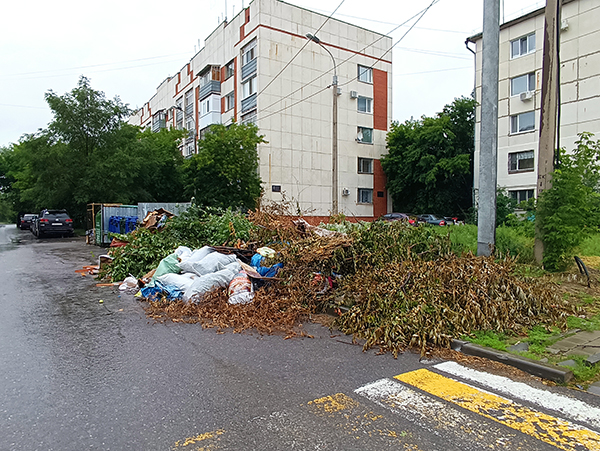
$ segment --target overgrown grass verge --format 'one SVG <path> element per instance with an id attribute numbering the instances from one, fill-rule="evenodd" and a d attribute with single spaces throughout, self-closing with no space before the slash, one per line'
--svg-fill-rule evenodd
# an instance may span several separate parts
<path id="1" fill-rule="evenodd" d="M 600 315 L 595 315 L 588 318 L 583 318 L 576 316 L 569 316 L 566 320 L 568 328 L 568 332 L 563 332 L 557 327 L 553 325 L 537 325 L 527 330 L 523 334 L 505 333 L 487 330 L 483 331 L 474 331 L 470 334 L 462 337 L 464 339 L 476 344 L 498 350 L 507 352 L 549 364 L 557 364 L 564 361 L 572 360 L 576 363 L 571 367 L 575 379 L 570 383 L 586 388 L 590 384 L 600 379 L 600 364 L 589 365 L 584 356 L 567 354 L 554 354 L 547 349 L 560 340 L 574 334 L 579 330 L 591 331 L 600 330 Z M 520 343 L 527 343 L 529 348 L 525 351 L 511 350 L 512 346 Z"/>

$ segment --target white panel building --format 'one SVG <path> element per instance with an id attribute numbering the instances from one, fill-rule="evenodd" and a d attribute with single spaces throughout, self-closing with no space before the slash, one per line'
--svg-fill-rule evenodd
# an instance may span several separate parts
<path id="1" fill-rule="evenodd" d="M 505 189 L 520 202 L 537 195 L 536 189 L 540 124 L 542 67 L 544 35 L 545 9 L 541 8 L 514 20 L 504 23 L 500 28 L 498 130 L 498 186 Z M 600 26 L 600 0 L 563 0 L 560 31 L 560 146 L 572 151 L 578 134 L 584 131 L 594 133 L 600 140 Z M 476 64 L 476 98 L 481 103 L 481 34 L 469 39 L 477 43 Z M 480 141 L 480 107 L 476 113 L 474 190 L 479 188 L 478 176 Z"/>
<path id="2" fill-rule="evenodd" d="M 222 23 L 206 38 L 204 47 L 174 76 L 167 78 L 158 86 L 156 94 L 130 118 L 130 123 L 155 130 L 170 126 L 194 130 L 200 139 L 212 123 L 255 122 L 268 143 L 259 145 L 260 171 L 266 198 L 278 201 L 284 197 L 297 203 L 302 210 L 312 216 L 325 217 L 332 211 L 333 149 L 333 88 L 334 61 L 338 80 L 338 210 L 351 217 L 370 219 L 386 213 L 391 207 L 379 158 L 385 151 L 386 136 L 391 120 L 392 79 L 391 38 L 278 0 L 255 0 L 232 20 Z M 195 151 L 194 139 L 188 139 L 181 150 L 186 157 Z M 307 34 L 317 35 L 320 44 L 306 38 Z"/>

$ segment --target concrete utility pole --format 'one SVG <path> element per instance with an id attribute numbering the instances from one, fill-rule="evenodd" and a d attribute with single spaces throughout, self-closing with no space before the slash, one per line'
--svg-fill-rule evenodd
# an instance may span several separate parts
<path id="1" fill-rule="evenodd" d="M 558 102 L 558 54 L 557 35 L 560 24 L 560 9 L 562 5 L 562 0 L 547 0 L 545 11 L 545 16 L 542 79 L 541 94 L 541 113 L 539 138 L 538 161 L 537 194 L 538 198 L 542 191 L 551 188 L 551 175 L 554 169 L 554 163 L 555 153 L 560 144 L 556 142 Z M 537 262 L 542 263 L 544 250 L 543 244 L 536 234 L 534 253 Z M 536 231 L 540 229 L 540 220 L 536 216 Z"/>
<path id="2" fill-rule="evenodd" d="M 496 217 L 497 167 L 498 115 L 499 52 L 499 0 L 484 0 L 482 67 L 481 127 L 480 146 L 479 179 L 478 222 L 478 232 L 477 255 L 482 256 L 490 256 L 495 245 Z"/>
<path id="3" fill-rule="evenodd" d="M 332 134 L 332 206 L 331 215 L 337 215 L 339 211 L 338 204 L 338 137 L 337 139 L 338 131 L 338 79 L 335 59 L 332 54 L 323 44 L 318 37 L 308 33 L 306 37 L 319 45 L 329 54 L 333 62 L 334 73 L 332 83 L 333 93 Z"/>

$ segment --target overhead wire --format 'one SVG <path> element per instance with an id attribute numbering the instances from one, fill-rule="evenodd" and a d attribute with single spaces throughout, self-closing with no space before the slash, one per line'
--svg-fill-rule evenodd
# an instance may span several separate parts
<path id="1" fill-rule="evenodd" d="M 401 27 L 412 21 L 415 17 L 420 16 L 417 20 L 409 29 L 390 49 L 400 42 L 414 27 L 415 25 L 434 4 L 441 0 L 433 0 L 431 4 L 391 30 L 391 31 L 365 46 L 363 49 L 358 52 L 359 54 L 363 52 L 368 48 L 372 46 L 384 38 L 387 37 Z M 300 91 L 331 72 L 331 68 L 309 82 L 305 83 L 304 85 L 264 108 L 266 110 Z M 272 116 L 300 103 L 329 88 L 331 84 L 316 93 L 278 110 L 260 117 L 262 119 Z M 337 65 L 340 67 L 355 57 L 357 55 L 353 54 Z M 390 51 L 388 50 L 381 56 L 377 60 L 373 65 L 382 60 L 385 55 Z M 355 80 L 353 77 L 350 81 L 338 86 L 343 86 Z"/>
<path id="2" fill-rule="evenodd" d="M 309 44 L 310 40 L 307 40 L 304 44 L 292 58 L 269 82 L 261 91 L 257 93 L 257 97 L 263 92 L 283 73 L 308 44 Z M 332 17 L 342 5 L 346 0 L 342 0 L 336 8 L 313 34 L 316 35 Z"/>

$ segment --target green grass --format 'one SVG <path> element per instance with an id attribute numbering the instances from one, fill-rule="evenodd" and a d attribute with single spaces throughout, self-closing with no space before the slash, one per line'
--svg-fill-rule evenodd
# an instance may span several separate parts
<path id="1" fill-rule="evenodd" d="M 483 346 L 503 351 L 507 351 L 508 341 L 509 336 L 501 332 L 489 331 L 474 331 L 473 333 L 474 337 L 463 337 L 463 339 L 467 340 L 473 343 Z"/>
<path id="2" fill-rule="evenodd" d="M 567 324 L 569 329 L 580 329 L 586 331 L 591 331 L 600 330 L 600 315 L 595 315 L 589 318 L 582 318 L 574 316 L 569 316 L 567 319 Z"/>
<path id="3" fill-rule="evenodd" d="M 580 244 L 579 249 L 579 256 L 600 256 L 600 234 L 594 234 L 587 238 Z"/>

